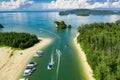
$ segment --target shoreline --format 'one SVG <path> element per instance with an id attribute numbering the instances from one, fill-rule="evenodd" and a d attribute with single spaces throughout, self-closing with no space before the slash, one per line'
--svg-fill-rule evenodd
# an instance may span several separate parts
<path id="1" fill-rule="evenodd" d="M 93 76 L 93 72 L 90 66 L 87 61 L 86 55 L 82 49 L 80 45 L 77 41 L 77 38 L 79 34 L 78 32 L 74 39 L 74 43 L 78 53 L 80 54 L 78 54 L 81 64 L 82 62 L 82 67 L 84 70 L 83 71 L 87 78 L 87 80 L 95 80 L 95 78 Z"/>
<path id="2" fill-rule="evenodd" d="M 22 50 L 14 50 L 10 48 L 6 47 L 1 47 L 0 50 L 0 80 L 19 80 L 20 77 L 24 70 L 24 69 L 29 61 L 33 56 L 35 52 L 41 49 L 46 46 L 52 42 L 52 40 L 48 38 L 38 38 L 42 40 L 41 41 L 33 46 L 29 48 Z M 22 52 L 22 56 L 21 54 Z"/>

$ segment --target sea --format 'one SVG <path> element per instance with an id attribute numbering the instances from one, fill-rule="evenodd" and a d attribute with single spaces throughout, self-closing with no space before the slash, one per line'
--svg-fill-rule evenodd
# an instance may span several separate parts
<path id="1" fill-rule="evenodd" d="M 118 15 L 99 15 L 81 16 L 71 15 L 63 16 L 59 16 L 59 12 L 44 12 L 36 12 L 32 11 L 30 12 L 0 12 L 0 24 L 1 24 L 5 27 L 2 29 L 0 29 L 0 32 L 25 32 L 37 35 L 39 37 L 48 38 L 50 38 L 54 41 L 52 43 L 42 49 L 43 53 L 41 57 L 37 58 L 33 58 L 29 61 L 33 61 L 37 63 L 38 64 L 35 68 L 37 69 L 29 76 L 26 76 L 26 78 L 28 78 L 31 80 L 88 80 L 86 74 L 85 76 L 84 70 L 81 63 L 80 59 L 78 55 L 77 49 L 76 49 L 74 44 L 73 41 L 77 33 L 77 30 L 78 26 L 82 25 L 82 24 L 98 22 L 114 22 L 119 19 L 120 19 L 120 16 Z M 67 29 L 64 30 L 56 29 L 54 25 L 54 21 L 64 21 L 67 25 L 71 25 L 72 26 L 71 30 Z M 53 65 L 51 70 L 48 70 L 47 66 L 51 60 L 51 55 L 53 55 L 52 59 L 54 64 Z M 20 78 L 24 77 L 22 73 Z"/>

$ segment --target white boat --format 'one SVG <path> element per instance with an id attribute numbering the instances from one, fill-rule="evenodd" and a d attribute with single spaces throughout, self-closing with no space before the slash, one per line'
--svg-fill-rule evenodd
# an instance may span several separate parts
<path id="1" fill-rule="evenodd" d="M 28 76 L 32 74 L 32 72 L 37 68 L 26 68 L 23 74 L 23 76 Z"/>
<path id="2" fill-rule="evenodd" d="M 28 67 L 33 67 L 37 65 L 37 63 L 35 62 L 29 62 L 27 66 Z"/>
<path id="3" fill-rule="evenodd" d="M 66 44 L 65 47 L 66 48 L 69 46 Z"/>
<path id="4" fill-rule="evenodd" d="M 56 51 L 58 55 L 62 55 L 61 51 L 58 49 L 56 49 Z"/>
<path id="5" fill-rule="evenodd" d="M 18 79 L 21 80 L 30 80 L 27 78 L 20 78 L 22 79 Z"/>
<path id="6" fill-rule="evenodd" d="M 54 65 L 53 57 L 53 53 L 51 56 L 51 59 L 47 67 L 48 71 L 49 70 L 53 69 L 53 63 Z"/>
<path id="7" fill-rule="evenodd" d="M 38 51 L 34 53 L 34 57 L 40 57 L 43 51 Z"/>
<path id="8" fill-rule="evenodd" d="M 28 71 L 27 73 L 27 71 L 23 73 L 23 76 L 28 76 L 32 74 L 32 73 Z"/>

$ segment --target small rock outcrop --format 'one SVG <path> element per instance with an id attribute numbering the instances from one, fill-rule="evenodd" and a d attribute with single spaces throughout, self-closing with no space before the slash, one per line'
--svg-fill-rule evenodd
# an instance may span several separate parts
<path id="1" fill-rule="evenodd" d="M 54 23 L 56 28 L 61 29 L 67 29 L 65 28 L 71 29 L 73 27 L 71 25 L 67 25 L 64 21 L 60 21 L 59 23 L 59 21 L 55 21 Z"/>
<path id="2" fill-rule="evenodd" d="M 0 24 L 0 28 L 4 28 L 2 24 Z"/>

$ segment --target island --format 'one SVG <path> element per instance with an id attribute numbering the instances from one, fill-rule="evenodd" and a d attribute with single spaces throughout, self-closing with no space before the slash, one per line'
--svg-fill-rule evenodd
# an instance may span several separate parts
<path id="1" fill-rule="evenodd" d="M 71 29 L 73 27 L 71 25 L 67 25 L 64 21 L 58 22 L 60 21 L 55 21 L 54 23 L 56 28 L 61 29 L 67 29 L 65 28 Z"/>
<path id="2" fill-rule="evenodd" d="M 120 15 L 120 11 L 116 11 L 108 10 L 101 10 L 87 9 L 74 9 L 72 10 L 60 11 L 59 14 L 61 16 L 72 14 L 74 14 L 78 16 L 88 16 L 92 14 L 101 15 L 109 15 L 116 14 Z"/>
<path id="3" fill-rule="evenodd" d="M 4 28 L 2 24 L 0 24 L 0 28 Z"/>
<path id="4" fill-rule="evenodd" d="M 93 77 L 97 80 L 119 80 L 120 78 L 120 27 L 119 23 L 120 24 L 119 19 L 118 21 L 109 23 L 108 22 L 106 23 L 98 23 L 84 24 L 78 27 L 78 31 L 79 35 L 77 37 L 77 41 L 80 45 L 86 55 L 87 59 L 87 61 L 92 69 L 93 71 Z"/>

